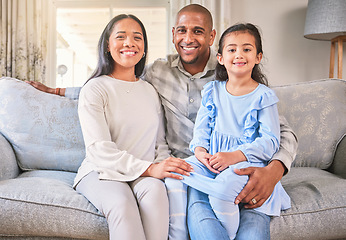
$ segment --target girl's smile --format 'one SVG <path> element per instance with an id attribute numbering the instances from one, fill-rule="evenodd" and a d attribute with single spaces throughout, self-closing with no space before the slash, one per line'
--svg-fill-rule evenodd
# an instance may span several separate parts
<path id="1" fill-rule="evenodd" d="M 257 54 L 257 52 L 254 35 L 253 36 L 247 32 L 234 32 L 227 35 L 224 40 L 224 47 L 221 54 L 218 55 L 218 60 L 221 65 L 224 65 L 227 70 L 229 76 L 240 77 L 247 77 L 251 78 L 251 74 L 253 69 L 255 65 L 260 63 L 262 57 L 261 53 Z"/>

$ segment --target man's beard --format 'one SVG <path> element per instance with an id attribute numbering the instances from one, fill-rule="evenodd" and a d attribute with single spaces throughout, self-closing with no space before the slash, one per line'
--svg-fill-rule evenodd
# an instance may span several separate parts
<path id="1" fill-rule="evenodd" d="M 198 58 L 198 56 L 193 59 L 189 61 L 185 61 L 182 57 L 181 59 L 182 63 L 187 64 L 193 64 L 197 62 Z"/>

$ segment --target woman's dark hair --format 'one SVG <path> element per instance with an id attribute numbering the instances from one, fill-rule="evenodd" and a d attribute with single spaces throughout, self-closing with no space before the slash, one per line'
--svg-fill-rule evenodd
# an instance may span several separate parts
<path id="1" fill-rule="evenodd" d="M 219 43 L 218 54 L 222 54 L 222 51 L 224 47 L 224 41 L 225 37 L 231 33 L 236 32 L 248 33 L 255 37 L 255 43 L 257 51 L 257 54 L 261 53 L 263 54 L 262 46 L 262 42 L 260 33 L 257 27 L 254 25 L 250 23 L 240 23 L 232 26 L 225 30 L 222 35 L 219 41 Z M 262 72 L 261 68 L 259 64 L 255 64 L 255 65 L 252 72 L 251 77 L 253 79 L 257 82 L 268 86 L 268 82 L 266 77 Z M 228 75 L 225 66 L 218 63 L 216 67 L 215 73 L 216 75 L 216 79 L 221 81 L 225 81 L 228 79 Z"/>
<path id="2" fill-rule="evenodd" d="M 129 14 L 121 14 L 114 17 L 107 25 L 103 31 L 100 37 L 98 44 L 98 61 L 96 69 L 88 80 L 103 75 L 107 75 L 113 72 L 114 68 L 114 61 L 108 49 L 109 39 L 112 32 L 115 24 L 119 21 L 123 19 L 130 18 L 136 21 L 140 26 L 143 34 L 144 44 L 144 55 L 142 59 L 135 65 L 135 76 L 139 78 L 142 74 L 145 66 L 147 53 L 148 49 L 148 42 L 145 28 L 143 24 L 136 16 Z"/>

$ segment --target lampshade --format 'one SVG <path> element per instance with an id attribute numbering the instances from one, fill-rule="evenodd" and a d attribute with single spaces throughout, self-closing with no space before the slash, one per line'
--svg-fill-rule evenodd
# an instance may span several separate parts
<path id="1" fill-rule="evenodd" d="M 308 3 L 304 33 L 304 37 L 309 39 L 322 40 L 330 40 L 338 36 L 342 35 L 346 35 L 346 0 L 309 0 Z"/>

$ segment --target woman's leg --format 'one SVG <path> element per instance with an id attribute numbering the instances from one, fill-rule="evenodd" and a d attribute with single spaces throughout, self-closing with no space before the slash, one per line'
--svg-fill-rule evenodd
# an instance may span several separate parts
<path id="1" fill-rule="evenodd" d="M 130 183 L 132 189 L 134 194 L 137 199 L 145 234 L 147 240 L 166 240 L 168 236 L 169 214 L 169 210 L 168 199 L 165 185 L 163 181 L 155 178 L 149 177 L 142 177 Z"/>
<path id="2" fill-rule="evenodd" d="M 108 223 L 110 239 L 113 240 L 118 239 L 131 240 L 135 239 L 146 240 L 145 236 L 137 203 L 130 186 L 125 182 L 99 180 L 97 172 L 91 172 L 80 181 L 76 188 L 76 190 L 87 198 L 106 218 Z"/>

